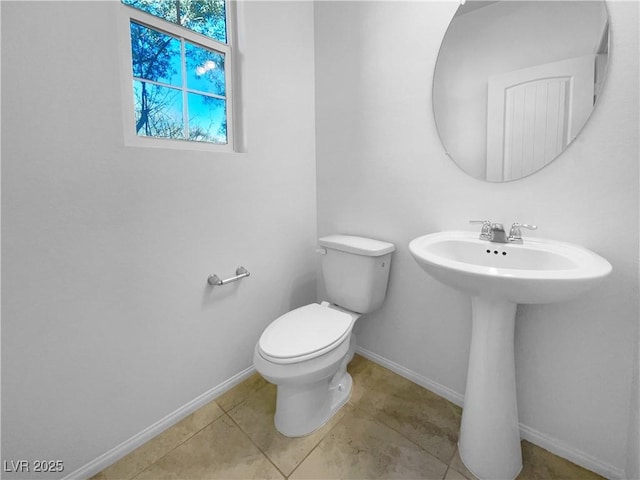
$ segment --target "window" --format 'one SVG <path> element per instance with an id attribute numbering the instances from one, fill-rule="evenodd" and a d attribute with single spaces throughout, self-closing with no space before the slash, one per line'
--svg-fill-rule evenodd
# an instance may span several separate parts
<path id="1" fill-rule="evenodd" d="M 125 91 L 127 107 L 125 114 L 126 137 L 137 145 L 184 147 L 193 144 L 205 145 L 208 150 L 232 151 L 232 114 L 230 48 L 228 37 L 227 7 L 224 0 L 121 0 L 127 27 L 127 43 Z"/>

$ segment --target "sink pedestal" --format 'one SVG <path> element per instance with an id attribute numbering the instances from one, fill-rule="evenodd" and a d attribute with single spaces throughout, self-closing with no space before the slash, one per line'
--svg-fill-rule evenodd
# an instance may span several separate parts
<path id="1" fill-rule="evenodd" d="M 420 266 L 435 279 L 472 296 L 472 334 L 466 390 L 459 442 L 460 456 L 467 468 L 480 479 L 513 480 L 522 468 L 522 463 L 516 395 L 514 345 L 515 316 L 517 304 L 537 304 L 570 300 L 593 288 L 612 272 L 611 264 L 600 256 L 582 247 L 568 243 L 536 238 L 521 243 L 497 244 L 478 238 L 477 233 L 452 231 L 434 233 L 416 238 L 409 243 L 409 250 Z"/>
<path id="2" fill-rule="evenodd" d="M 479 479 L 515 479 L 522 467 L 522 462 L 516 392 L 515 372 L 514 339 L 516 304 L 505 300 L 489 299 L 477 296 L 472 298 L 472 332 L 466 388 L 459 442 L 459 450 L 461 458 L 466 467 Z"/>

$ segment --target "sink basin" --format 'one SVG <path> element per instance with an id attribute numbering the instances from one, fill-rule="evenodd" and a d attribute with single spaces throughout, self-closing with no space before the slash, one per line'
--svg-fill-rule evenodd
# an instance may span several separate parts
<path id="1" fill-rule="evenodd" d="M 469 471 L 481 479 L 515 479 L 522 467 L 522 461 L 516 393 L 514 339 L 517 303 L 544 303 L 570 300 L 591 289 L 612 271 L 609 261 L 582 247 L 567 243 L 535 238 L 525 238 L 523 244 L 503 244 L 480 240 L 476 232 L 450 231 L 421 236 L 410 242 L 409 249 L 418 264 L 429 274 L 441 282 L 471 295 L 472 327 L 466 388 L 458 446 L 461 459 Z"/>
<path id="2" fill-rule="evenodd" d="M 517 303 L 549 303 L 570 300 L 594 287 L 600 280 L 611 272 L 612 268 L 608 261 L 587 249 L 573 244 L 537 238 L 525 238 L 524 244 L 501 244 L 479 239 L 477 232 L 447 231 L 419 237 L 410 242 L 409 249 L 418 264 L 428 273 L 441 282 L 471 295 L 502 299 Z"/>

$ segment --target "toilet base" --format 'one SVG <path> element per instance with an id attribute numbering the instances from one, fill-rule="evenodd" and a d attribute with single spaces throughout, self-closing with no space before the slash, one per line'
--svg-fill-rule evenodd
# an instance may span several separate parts
<path id="1" fill-rule="evenodd" d="M 278 385 L 276 412 L 274 419 L 276 429 L 282 434 L 288 437 L 297 437 L 309 435 L 323 426 L 345 405 L 351 396 L 352 386 L 352 377 L 347 373 L 337 385 L 331 386 L 331 382 L 322 382 L 312 387 L 307 385 L 300 388 L 293 386 Z"/>
<path id="2" fill-rule="evenodd" d="M 355 353 L 355 337 L 351 332 L 350 336 L 332 350 L 318 357 L 299 363 L 278 364 L 268 360 L 261 355 L 258 344 L 254 351 L 254 364 L 258 372 L 268 381 L 277 386 L 276 407 L 274 421 L 276 429 L 282 434 L 288 437 L 298 437 L 308 435 L 325 425 L 344 405 L 350 397 L 354 380 L 346 370 Z"/>
<path id="3" fill-rule="evenodd" d="M 285 436 L 294 437 L 309 435 L 323 426 L 350 400 L 353 384 L 352 376 L 347 372 L 347 366 L 353 357 L 355 349 L 355 338 L 351 337 L 349 344 L 349 349 L 340 362 L 337 372 L 332 376 L 310 384 L 278 384 L 277 389 L 277 400 L 274 421 L 276 429 Z"/>

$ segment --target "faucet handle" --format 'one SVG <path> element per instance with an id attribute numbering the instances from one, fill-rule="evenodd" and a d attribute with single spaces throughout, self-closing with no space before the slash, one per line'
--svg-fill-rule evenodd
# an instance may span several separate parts
<path id="1" fill-rule="evenodd" d="M 524 228 L 532 230 L 537 230 L 538 227 L 534 225 L 522 224 L 518 222 L 514 222 L 511 227 L 508 239 L 511 242 L 518 243 L 522 243 L 522 237 L 521 228 Z"/>
<path id="2" fill-rule="evenodd" d="M 491 236 L 491 228 L 492 222 L 489 220 L 469 220 L 469 223 L 474 224 L 482 224 L 481 232 L 479 238 L 483 240 L 490 240 Z"/>

